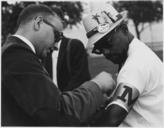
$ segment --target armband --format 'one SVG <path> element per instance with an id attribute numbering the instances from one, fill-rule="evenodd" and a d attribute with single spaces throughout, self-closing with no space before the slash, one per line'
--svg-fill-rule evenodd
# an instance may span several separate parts
<path id="1" fill-rule="evenodd" d="M 126 85 L 121 83 L 117 88 L 114 94 L 112 102 L 107 105 L 106 109 L 107 109 L 113 104 L 115 104 L 121 107 L 127 111 L 128 113 L 129 111 L 130 110 L 137 99 L 139 95 L 139 91 L 134 87 Z"/>

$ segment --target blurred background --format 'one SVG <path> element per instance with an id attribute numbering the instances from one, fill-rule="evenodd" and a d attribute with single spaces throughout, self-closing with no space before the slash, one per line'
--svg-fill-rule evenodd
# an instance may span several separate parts
<path id="1" fill-rule="evenodd" d="M 159 57 L 163 62 L 163 1 L 161 0 L 128 1 L 124 1 L 114 0 L 115 1 L 107 0 L 100 0 L 92 1 L 94 0 L 84 1 L 47 1 L 25 1 L 27 2 L 10 0 L 11 1 L 1 1 L 1 12 L 2 16 L 1 25 L 2 30 L 1 34 L 1 46 L 5 41 L 7 36 L 14 33 L 16 29 L 17 25 L 16 23 L 18 16 L 22 9 L 30 4 L 38 4 L 40 3 L 45 4 L 52 8 L 58 6 L 63 12 L 63 19 L 65 22 L 65 27 L 64 34 L 69 37 L 80 39 L 86 47 L 87 41 L 86 33 L 81 20 L 90 12 L 94 10 L 100 9 L 104 5 L 112 4 L 118 11 L 128 10 L 128 27 L 130 31 L 152 49 Z M 107 60 L 101 55 L 97 56 L 90 52 L 88 57 L 90 70 L 92 76 L 94 76 L 101 71 L 104 70 L 113 74 L 117 72 L 118 67 L 111 62 Z"/>

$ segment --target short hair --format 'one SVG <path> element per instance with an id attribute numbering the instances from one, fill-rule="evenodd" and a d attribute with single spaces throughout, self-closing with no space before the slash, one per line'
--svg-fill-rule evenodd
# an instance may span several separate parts
<path id="1" fill-rule="evenodd" d="M 48 6 L 41 4 L 30 4 L 30 5 L 23 9 L 18 18 L 17 22 L 17 26 L 23 25 L 30 21 L 36 16 L 39 14 L 45 18 L 51 15 L 54 15 L 54 13 Z"/>
<path id="2" fill-rule="evenodd" d="M 61 7 L 55 6 L 56 7 L 52 7 L 52 10 L 59 16 L 62 21 L 63 26 L 65 29 L 67 25 L 65 21 L 64 14 L 64 13 Z"/>
<path id="3" fill-rule="evenodd" d="M 56 7 L 52 7 L 52 9 L 63 21 L 64 19 L 64 14 L 62 9 L 60 8 L 62 7 L 54 6 Z"/>

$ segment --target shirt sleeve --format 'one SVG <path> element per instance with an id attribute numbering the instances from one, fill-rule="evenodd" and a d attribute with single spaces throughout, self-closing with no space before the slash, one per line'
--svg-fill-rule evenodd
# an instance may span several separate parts
<path id="1" fill-rule="evenodd" d="M 117 82 L 118 86 L 120 84 L 125 84 L 126 86 L 135 87 L 137 90 L 138 88 L 139 93 L 142 94 L 144 89 L 146 85 L 146 77 L 148 77 L 148 75 L 147 75 L 145 70 L 147 70 L 143 68 L 143 66 L 138 64 L 138 65 L 131 62 L 128 63 L 125 63 L 125 64 L 120 71 L 118 75 Z"/>
<path id="2" fill-rule="evenodd" d="M 3 58 L 3 68 L 5 72 L 3 75 L 3 82 L 11 94 L 15 101 L 24 111 L 26 113 L 32 118 L 36 120 L 40 125 L 65 125 L 73 123 L 77 123 L 76 119 L 80 122 L 85 122 L 89 116 L 91 116 L 102 103 L 104 98 L 102 93 L 99 87 L 95 83 L 91 82 L 87 82 L 82 85 L 78 88 L 72 91 L 62 93 L 53 83 L 40 63 L 33 54 L 31 54 L 22 49 L 18 49 L 7 53 Z M 75 120 L 69 120 L 74 118 Z"/>

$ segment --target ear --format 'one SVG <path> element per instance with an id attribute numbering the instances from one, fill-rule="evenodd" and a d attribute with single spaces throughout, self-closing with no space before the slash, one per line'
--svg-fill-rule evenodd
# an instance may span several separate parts
<path id="1" fill-rule="evenodd" d="M 34 18 L 34 29 L 35 31 L 39 31 L 40 27 L 41 22 L 42 24 L 43 18 L 40 16 L 38 16 Z"/>

